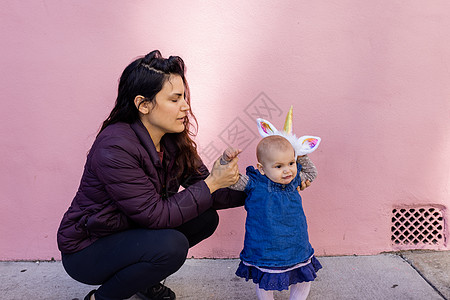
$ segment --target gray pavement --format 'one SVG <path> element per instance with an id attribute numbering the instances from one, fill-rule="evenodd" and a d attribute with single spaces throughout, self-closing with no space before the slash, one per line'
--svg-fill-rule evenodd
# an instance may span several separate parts
<path id="1" fill-rule="evenodd" d="M 407 252 L 389 253 L 371 256 L 356 256 L 318 257 L 324 268 L 318 272 L 318 277 L 312 286 L 308 300 L 346 299 L 418 299 L 435 300 L 450 299 L 450 251 L 405 251 Z M 94 287 L 79 283 L 69 277 L 65 272 L 60 261 L 55 262 L 0 262 L 0 299 L 82 299 Z M 167 279 L 165 284 L 175 291 L 178 300 L 189 299 L 215 299 L 220 300 L 255 299 L 254 284 L 239 278 L 234 275 L 235 270 L 239 262 L 237 259 L 188 259 L 184 265 L 178 272 Z M 281 300 L 289 298 L 288 292 L 275 292 L 275 299 Z M 138 296 L 134 296 L 129 300 L 138 300 Z"/>

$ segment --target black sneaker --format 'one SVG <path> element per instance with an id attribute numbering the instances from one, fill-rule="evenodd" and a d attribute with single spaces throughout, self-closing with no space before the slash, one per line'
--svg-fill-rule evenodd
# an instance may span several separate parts
<path id="1" fill-rule="evenodd" d="M 85 296 L 84 300 L 90 300 L 91 296 L 92 295 L 97 291 L 95 289 L 91 291 Z"/>
<path id="2" fill-rule="evenodd" d="M 141 299 L 146 300 L 175 300 L 176 296 L 174 292 L 169 288 L 160 283 L 143 291 L 137 293 L 136 295 L 140 297 Z"/>

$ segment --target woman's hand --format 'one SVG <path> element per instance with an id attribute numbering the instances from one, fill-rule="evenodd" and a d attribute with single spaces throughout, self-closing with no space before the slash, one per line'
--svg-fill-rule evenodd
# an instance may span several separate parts
<path id="1" fill-rule="evenodd" d="M 239 171 L 237 163 L 239 159 L 236 157 L 230 161 L 230 163 L 223 165 L 220 164 L 220 158 L 216 160 L 209 176 L 205 179 L 205 183 L 207 184 L 209 188 L 211 193 L 212 193 L 218 189 L 228 187 L 234 184 L 238 181 L 239 177 Z"/>

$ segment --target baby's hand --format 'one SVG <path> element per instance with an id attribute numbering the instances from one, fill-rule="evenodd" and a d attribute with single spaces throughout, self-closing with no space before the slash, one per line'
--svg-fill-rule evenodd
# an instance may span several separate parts
<path id="1" fill-rule="evenodd" d="M 229 147 L 224 151 L 223 156 L 225 160 L 230 161 L 232 160 L 239 155 L 242 151 L 241 149 L 235 149 L 231 147 Z"/>
<path id="2" fill-rule="evenodd" d="M 241 149 L 237 149 L 230 147 L 224 151 L 224 152 L 220 160 L 221 164 L 226 164 L 231 161 L 239 155 L 242 151 Z"/>
<path id="3" fill-rule="evenodd" d="M 311 182 L 308 180 L 304 181 L 302 181 L 300 186 L 298 187 L 297 188 L 297 189 L 299 192 L 302 191 L 311 185 Z"/>

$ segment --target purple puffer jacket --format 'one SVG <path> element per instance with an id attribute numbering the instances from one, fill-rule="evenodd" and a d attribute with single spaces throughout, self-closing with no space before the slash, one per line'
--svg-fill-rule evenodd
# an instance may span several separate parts
<path id="1" fill-rule="evenodd" d="M 196 217 L 211 207 L 219 209 L 244 205 L 245 193 L 231 190 L 227 188 L 218 190 L 211 195 L 204 179 L 210 174 L 203 164 L 199 170 L 201 174 L 177 177 L 174 165 L 177 150 L 170 134 L 166 134 L 161 141 L 164 151 L 164 158 L 162 164 L 148 132 L 141 121 L 132 124 L 118 123 L 110 125 L 100 133 L 89 152 L 78 191 L 68 210 L 64 215 L 57 233 L 58 248 L 63 253 L 74 253 L 88 246 L 101 237 L 132 228 L 174 228 Z M 185 189 L 178 192 L 181 184 Z"/>

